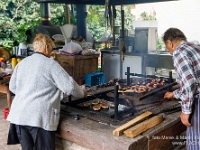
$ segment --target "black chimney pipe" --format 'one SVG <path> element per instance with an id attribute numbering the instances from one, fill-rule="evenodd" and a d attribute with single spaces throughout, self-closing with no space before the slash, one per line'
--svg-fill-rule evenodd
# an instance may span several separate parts
<path id="1" fill-rule="evenodd" d="M 76 5 L 77 17 L 77 35 L 83 37 L 85 40 L 86 38 L 86 15 L 87 17 L 86 9 L 86 5 L 78 4 Z"/>
<path id="2" fill-rule="evenodd" d="M 50 17 L 51 17 L 50 12 L 50 7 L 49 3 L 40 3 L 40 9 L 41 19 L 40 24 L 43 25 L 51 26 Z"/>

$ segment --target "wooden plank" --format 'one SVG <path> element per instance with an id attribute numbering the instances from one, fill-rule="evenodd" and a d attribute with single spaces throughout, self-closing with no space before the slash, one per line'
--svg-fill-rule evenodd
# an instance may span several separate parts
<path id="1" fill-rule="evenodd" d="M 136 91 L 135 90 L 129 89 L 128 89 L 124 91 L 122 90 L 118 90 L 119 93 L 123 93 L 123 92 L 127 93 L 128 92 L 132 93 Z"/>
<path id="2" fill-rule="evenodd" d="M 118 136 L 122 135 L 125 130 L 135 125 L 144 120 L 151 115 L 152 115 L 152 112 L 148 111 L 138 116 L 125 124 L 119 127 L 114 130 L 113 131 L 113 135 Z"/>
<path id="3" fill-rule="evenodd" d="M 159 116 L 155 116 L 149 119 L 144 121 L 144 122 L 138 124 L 128 129 L 123 132 L 127 137 L 133 138 L 144 132 L 149 129 L 155 126 L 161 122 L 163 121 L 163 115 L 157 115 Z"/>

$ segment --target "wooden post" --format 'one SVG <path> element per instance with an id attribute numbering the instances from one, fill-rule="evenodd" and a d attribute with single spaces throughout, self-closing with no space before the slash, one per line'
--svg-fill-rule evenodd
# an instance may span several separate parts
<path id="1" fill-rule="evenodd" d="M 66 21 L 67 24 L 71 24 L 70 17 L 70 9 L 68 5 L 69 4 L 65 4 L 66 14 L 66 19 L 67 23 Z"/>

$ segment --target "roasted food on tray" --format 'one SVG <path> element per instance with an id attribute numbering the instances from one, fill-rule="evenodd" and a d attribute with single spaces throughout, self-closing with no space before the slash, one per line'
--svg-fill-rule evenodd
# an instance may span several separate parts
<path id="1" fill-rule="evenodd" d="M 100 104 L 105 103 L 107 103 L 107 101 L 103 99 L 100 99 L 99 102 Z"/>
<path id="2" fill-rule="evenodd" d="M 109 102 L 104 99 L 95 99 L 91 101 L 89 101 L 82 103 L 82 106 L 86 108 L 89 108 L 95 111 L 98 111 L 102 109 L 102 110 L 106 110 L 109 109 L 109 105 L 110 107 L 114 107 L 114 103 L 113 102 L 110 106 Z"/>
<path id="3" fill-rule="evenodd" d="M 107 102 L 104 102 L 99 105 L 104 109 L 108 109 L 109 107 Z"/>
<path id="4" fill-rule="evenodd" d="M 98 111 L 101 109 L 101 105 L 97 104 L 93 106 L 93 110 Z"/>
<path id="5" fill-rule="evenodd" d="M 84 105 L 84 107 L 89 107 L 90 106 L 90 102 L 86 102 L 82 105 Z"/>
<path id="6" fill-rule="evenodd" d="M 141 80 L 137 82 L 133 82 L 131 86 L 126 86 L 124 87 L 120 86 L 119 89 L 120 92 L 124 91 L 125 92 L 131 92 L 139 94 L 145 94 L 143 93 L 148 92 L 160 87 L 161 87 L 170 82 L 169 79 L 163 78 L 158 78 L 156 79 L 151 79 Z"/>
<path id="7" fill-rule="evenodd" d="M 115 106 L 114 102 L 110 103 L 110 108 L 114 108 Z"/>
<path id="8" fill-rule="evenodd" d="M 99 100 L 95 100 L 91 103 L 94 105 L 95 105 L 99 104 Z"/>

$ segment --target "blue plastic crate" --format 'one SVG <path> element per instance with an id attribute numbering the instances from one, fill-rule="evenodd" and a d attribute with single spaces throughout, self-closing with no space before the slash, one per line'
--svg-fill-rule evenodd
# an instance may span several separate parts
<path id="1" fill-rule="evenodd" d="M 84 76 L 85 80 L 85 84 L 87 84 L 91 86 L 100 85 L 100 84 L 104 84 L 105 80 L 104 82 L 105 78 L 104 80 L 104 73 L 102 72 L 96 72 L 88 74 L 87 74 Z"/>

